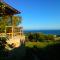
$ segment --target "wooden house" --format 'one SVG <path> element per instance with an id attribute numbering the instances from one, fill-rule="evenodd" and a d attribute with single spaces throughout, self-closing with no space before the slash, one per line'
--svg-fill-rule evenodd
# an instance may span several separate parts
<path id="1" fill-rule="evenodd" d="M 23 27 L 20 26 L 20 27 L 14 25 L 14 20 L 12 19 L 14 15 L 18 14 L 22 13 L 21 12 L 17 10 L 8 4 L 1 0 L 0 1 L 0 17 L 9 16 L 10 20 L 10 24 L 12 25 L 5 26 L 5 30 L 4 31 L 6 32 L 2 33 L 0 33 L 1 36 L 4 34 L 6 35 L 8 39 L 7 42 L 10 44 L 16 43 L 18 45 L 16 46 L 14 47 L 18 47 L 20 45 L 21 41 L 24 41 L 25 39 L 25 37 L 23 33 Z M 8 22 L 8 19 L 7 20 Z"/>

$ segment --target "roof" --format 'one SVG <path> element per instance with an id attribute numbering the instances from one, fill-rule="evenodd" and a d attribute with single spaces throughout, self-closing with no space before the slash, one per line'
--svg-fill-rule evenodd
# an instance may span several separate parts
<path id="1" fill-rule="evenodd" d="M 22 12 L 20 12 L 8 4 L 4 2 L 0 2 L 0 16 L 5 15 L 9 15 L 20 14 Z"/>

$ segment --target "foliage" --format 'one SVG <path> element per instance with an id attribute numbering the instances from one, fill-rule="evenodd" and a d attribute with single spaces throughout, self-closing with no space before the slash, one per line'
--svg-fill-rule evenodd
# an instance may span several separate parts
<path id="1" fill-rule="evenodd" d="M 45 43 L 46 46 L 41 48 L 40 47 L 36 47 L 36 44 L 34 47 L 30 48 L 31 47 L 26 47 L 27 49 L 26 60 L 29 60 L 27 59 L 32 60 L 36 60 L 34 59 L 39 60 L 60 60 L 60 54 L 59 56 L 60 52 L 60 43 L 54 42 L 56 43 L 52 42 L 54 43 L 51 42 L 50 43 L 46 45 Z M 41 45 L 45 42 L 43 42 L 39 44 L 41 44 Z M 46 43 L 48 43 L 47 41 Z M 28 59 L 27 57 L 28 55 Z M 31 43 L 32 43 L 32 42 L 31 41 Z M 37 44 L 38 44 L 38 43 L 37 42 Z M 25 58 L 24 57 L 24 59 L 25 59 Z"/>
<path id="2" fill-rule="evenodd" d="M 29 41 L 33 41 L 33 33 L 29 33 L 28 37 Z"/>
<path id="3" fill-rule="evenodd" d="M 0 32 L 4 32 L 5 28 L 5 26 L 9 26 L 14 25 L 15 26 L 19 25 L 20 22 L 21 24 L 21 17 L 17 16 L 4 16 L 0 17 Z M 13 21 L 14 21 L 14 22 L 13 23 Z"/>
<path id="4" fill-rule="evenodd" d="M 17 16 L 3 16 L 1 17 L 0 18 L 0 33 L 4 33 L 5 32 L 5 28 L 6 26 L 10 26 L 14 24 L 14 26 L 20 25 L 18 24 L 21 23 L 21 17 Z M 1 37 L 0 40 L 0 49 L 6 48 L 5 47 L 6 41 L 6 37 L 4 38 L 5 37 Z M 12 22 L 13 21 L 15 22 Z M 8 38 L 8 37 L 7 36 L 7 38 Z M 1 38 L 2 38 L 2 39 L 1 40 Z"/>
<path id="5" fill-rule="evenodd" d="M 15 22 L 13 22 L 14 26 L 18 26 L 21 22 L 22 18 L 19 16 L 12 16 L 12 20 Z"/>
<path id="6" fill-rule="evenodd" d="M 35 41 L 35 42 L 39 41 L 39 42 L 52 40 L 53 42 L 54 40 L 54 35 L 50 34 L 37 33 L 30 33 L 26 34 L 28 40 L 31 41 Z"/>
<path id="7" fill-rule="evenodd" d="M 45 40 L 54 40 L 54 35 L 50 34 L 49 34 L 48 35 L 47 34 L 45 38 L 47 39 Z"/>
<path id="8" fill-rule="evenodd" d="M 2 48 L 2 51 L 5 47 L 6 42 L 7 44 L 6 40 L 6 37 L 0 37 L 0 51 Z"/>
<path id="9" fill-rule="evenodd" d="M 58 44 L 59 42 L 50 41 L 48 42 L 26 42 L 25 46 L 28 47 L 33 48 L 35 46 L 38 48 L 44 48 L 51 45 Z"/>
<path id="10" fill-rule="evenodd" d="M 37 42 L 37 39 L 38 41 L 40 36 L 39 33 L 34 33 L 34 35 L 33 36 L 35 41 Z"/>
<path id="11" fill-rule="evenodd" d="M 8 16 L 2 16 L 4 17 L 0 17 L 0 32 L 4 32 L 5 27 L 7 24 L 7 22 Z"/>
<path id="12" fill-rule="evenodd" d="M 0 6 L 2 6 L 3 5 L 0 1 Z"/>

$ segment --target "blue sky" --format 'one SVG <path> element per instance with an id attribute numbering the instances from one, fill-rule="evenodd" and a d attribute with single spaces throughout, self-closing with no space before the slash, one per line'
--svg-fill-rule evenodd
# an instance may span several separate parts
<path id="1" fill-rule="evenodd" d="M 18 10 L 21 11 L 21 14 L 18 15 L 22 16 L 22 24 L 21 25 L 25 28 L 23 29 L 28 29 L 32 30 L 30 29 L 34 30 L 35 29 L 39 30 L 42 29 L 40 30 L 47 29 L 60 29 L 60 0 L 5 0 L 5 2 L 6 2 Z"/>

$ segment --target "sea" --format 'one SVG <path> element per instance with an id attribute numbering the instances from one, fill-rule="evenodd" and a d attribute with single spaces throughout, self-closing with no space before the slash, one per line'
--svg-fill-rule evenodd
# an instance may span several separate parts
<path id="1" fill-rule="evenodd" d="M 60 35 L 60 30 L 24 30 L 24 33 L 28 33 L 32 32 L 33 33 L 38 33 L 36 32 L 40 33 L 49 34 Z"/>

